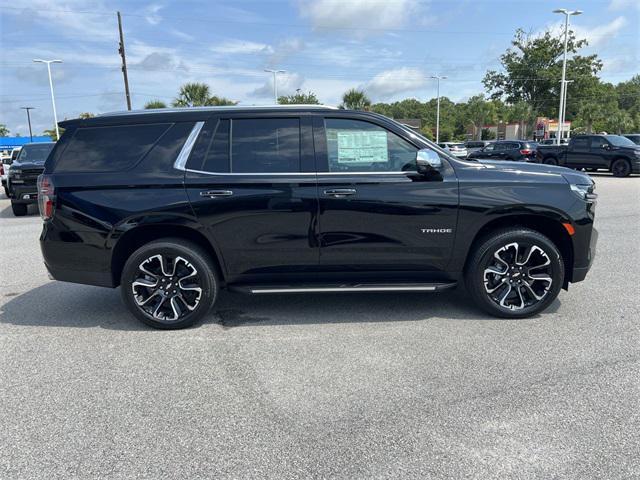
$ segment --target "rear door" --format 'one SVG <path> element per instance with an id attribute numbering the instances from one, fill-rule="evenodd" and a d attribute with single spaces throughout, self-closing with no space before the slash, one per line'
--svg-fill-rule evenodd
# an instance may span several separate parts
<path id="1" fill-rule="evenodd" d="M 401 130 L 374 120 L 342 116 L 314 118 L 314 129 L 320 210 L 319 220 L 321 249 L 320 261 L 321 267 L 343 271 L 431 271 L 444 270 L 450 258 L 456 228 L 458 199 L 458 183 L 453 169 L 444 157 L 440 174 L 429 179 L 416 175 L 416 153 L 419 147 Z"/>
<path id="2" fill-rule="evenodd" d="M 566 159 L 565 161 L 566 165 L 573 167 L 583 167 L 588 165 L 588 159 L 591 153 L 590 146 L 590 137 L 579 137 L 572 139 L 570 144 L 566 149 Z"/>
<path id="3" fill-rule="evenodd" d="M 284 274 L 318 267 L 317 225 L 318 203 L 310 116 L 301 115 L 237 115 L 213 117 L 204 125 L 187 164 L 185 179 L 188 196 L 197 217 L 207 229 L 220 252 L 228 278 L 232 281 L 243 276 L 266 274 Z"/>

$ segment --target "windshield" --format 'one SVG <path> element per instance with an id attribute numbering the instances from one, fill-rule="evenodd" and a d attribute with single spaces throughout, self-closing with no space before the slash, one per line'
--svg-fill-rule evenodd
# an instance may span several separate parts
<path id="1" fill-rule="evenodd" d="M 25 145 L 20 152 L 18 158 L 18 162 L 23 163 L 29 162 L 34 163 L 44 163 L 53 147 L 54 143 L 44 143 L 42 144 Z"/>
<path id="2" fill-rule="evenodd" d="M 628 139 L 628 138 L 616 135 L 606 135 L 605 137 L 612 145 L 620 147 L 635 147 L 636 145 L 635 143 Z"/>

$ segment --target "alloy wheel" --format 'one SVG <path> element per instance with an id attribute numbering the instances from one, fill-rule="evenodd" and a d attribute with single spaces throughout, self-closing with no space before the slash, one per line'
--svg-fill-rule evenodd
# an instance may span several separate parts
<path id="1" fill-rule="evenodd" d="M 512 242 L 502 247 L 495 252 L 490 263 L 484 270 L 483 276 L 485 292 L 492 301 L 500 307 L 512 311 L 522 310 L 537 304 L 545 299 L 553 283 L 552 277 L 553 273 L 551 262 L 547 253 L 537 245 L 527 245 L 516 242 Z"/>
<path id="2" fill-rule="evenodd" d="M 167 255 L 156 254 L 146 259 L 139 264 L 137 273 L 131 285 L 134 301 L 142 311 L 156 320 L 164 322 L 176 322 L 197 308 L 202 295 L 202 290 L 198 273 L 194 265 L 181 256 L 172 257 Z"/>

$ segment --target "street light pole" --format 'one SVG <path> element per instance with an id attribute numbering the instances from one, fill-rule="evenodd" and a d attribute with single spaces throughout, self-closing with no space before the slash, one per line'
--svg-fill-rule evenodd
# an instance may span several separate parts
<path id="1" fill-rule="evenodd" d="M 568 84 L 574 82 L 574 80 L 565 80 L 564 83 L 564 87 L 562 103 L 563 110 L 562 117 L 562 123 L 558 126 L 563 129 L 562 130 L 564 133 L 564 128 L 566 113 L 567 98 L 568 88 Z"/>
<path id="2" fill-rule="evenodd" d="M 35 109 L 35 107 L 22 107 L 20 108 L 26 110 L 28 121 L 29 131 L 30 137 L 30 141 L 33 142 L 32 128 L 31 124 L 30 115 L 30 111 L 31 109 Z"/>
<path id="3" fill-rule="evenodd" d="M 273 75 L 273 80 L 274 98 L 275 104 L 278 104 L 277 83 L 277 74 L 280 73 L 286 73 L 286 71 L 284 70 L 278 70 L 266 69 L 263 71 L 274 74 Z"/>
<path id="4" fill-rule="evenodd" d="M 439 143 L 439 135 L 440 113 L 440 80 L 449 78 L 446 76 L 440 76 L 436 75 L 434 76 L 430 76 L 431 79 L 437 79 L 437 104 L 436 127 L 436 143 Z"/>
<path id="5" fill-rule="evenodd" d="M 58 124 L 56 108 L 54 94 L 52 78 L 50 65 L 53 63 L 62 63 L 62 60 L 50 60 L 34 59 L 33 62 L 38 63 L 45 63 L 47 66 L 51 97 L 55 124 L 56 137 L 58 141 L 60 137 Z"/>
<path id="6" fill-rule="evenodd" d="M 567 49 L 568 39 L 569 17 L 575 15 L 579 15 L 583 12 L 579 10 L 570 11 L 566 9 L 557 9 L 552 12 L 555 13 L 559 13 L 565 15 L 564 47 L 563 62 L 561 86 L 559 111 L 558 114 L 558 126 L 556 144 L 559 145 L 561 140 L 564 120 L 566 104 L 565 106 L 566 75 Z"/>

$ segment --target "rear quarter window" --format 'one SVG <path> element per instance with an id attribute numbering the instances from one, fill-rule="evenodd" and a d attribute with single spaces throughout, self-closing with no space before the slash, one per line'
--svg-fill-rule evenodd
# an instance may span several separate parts
<path id="1" fill-rule="evenodd" d="M 54 167 L 56 172 L 101 172 L 126 170 L 131 168 L 141 160 L 172 125 L 170 122 L 160 124 L 147 124 L 77 128 L 70 139 L 62 155 L 58 158 Z"/>

